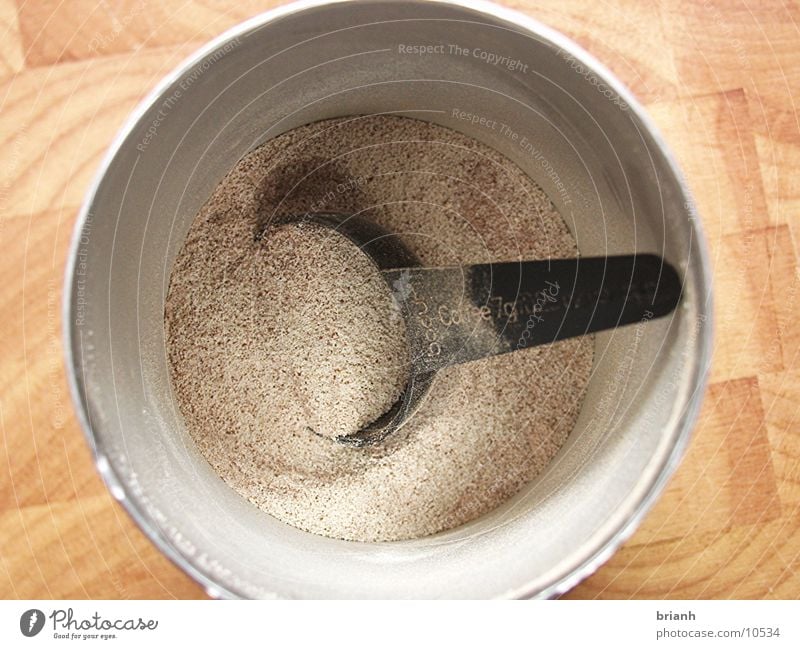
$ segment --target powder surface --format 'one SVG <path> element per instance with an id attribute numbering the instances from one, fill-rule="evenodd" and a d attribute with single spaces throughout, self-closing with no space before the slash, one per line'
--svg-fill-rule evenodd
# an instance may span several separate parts
<path id="1" fill-rule="evenodd" d="M 409 422 L 380 445 L 361 449 L 345 447 L 324 436 L 359 427 L 391 406 L 406 381 L 402 321 L 392 316 L 392 296 L 365 256 L 341 236 L 310 225 L 284 225 L 283 219 L 309 210 L 356 214 L 398 234 L 424 265 L 435 266 L 575 256 L 578 250 L 568 228 L 543 191 L 515 165 L 490 148 L 452 130 L 418 120 L 391 116 L 365 116 L 317 122 L 282 134 L 246 155 L 218 186 L 193 223 L 172 271 L 165 312 L 168 354 L 174 391 L 188 430 L 209 463 L 230 486 L 265 512 L 309 532 L 357 541 L 386 541 L 421 537 L 464 524 L 497 507 L 542 472 L 574 428 L 593 362 L 593 337 L 574 339 L 451 367 L 439 373 L 424 403 Z"/>

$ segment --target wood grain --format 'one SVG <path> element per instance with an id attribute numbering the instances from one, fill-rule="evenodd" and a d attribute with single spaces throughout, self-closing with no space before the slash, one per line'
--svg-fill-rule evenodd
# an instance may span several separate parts
<path id="1" fill-rule="evenodd" d="M 18 23 L 17 7 L 14 0 L 0 0 L 0 33 L 2 37 L 0 41 L 0 81 L 13 74 L 20 71 L 24 63 L 23 51 Z"/>
<path id="2" fill-rule="evenodd" d="M 195 0 L 165 3 L 158 0 L 141 0 L 117 2 L 98 2 L 94 0 L 38 0 L 21 3 L 19 11 L 19 24 L 26 53 L 25 58 L 27 66 L 42 66 L 68 61 L 91 59 L 99 56 L 137 51 L 141 49 L 196 42 L 200 45 L 240 22 L 280 3 L 276 1 L 240 0 L 234 3 L 224 0 Z"/>
<path id="3" fill-rule="evenodd" d="M 158 81 L 195 49 L 195 43 L 180 46 L 146 49 L 134 54 L 125 54 L 24 70 L 0 86 L 3 108 L 0 118 L 0 141 L 10 154 L 2 172 L 4 193 L 3 208 L 9 214 L 32 213 L 78 206 L 107 148 L 125 118 Z"/>
<path id="4" fill-rule="evenodd" d="M 568 35 L 614 71 L 617 76 L 642 100 L 652 102 L 676 97 L 679 93 L 680 79 L 672 56 L 663 56 L 668 44 L 668 35 L 665 31 L 659 4 L 637 0 L 618 0 L 611 2 L 601 2 L 596 7 L 584 0 L 514 0 L 504 3 L 558 29 Z"/>
<path id="5" fill-rule="evenodd" d="M 800 240 L 800 92 L 800 4 L 789 0 L 675 0 L 647 3 L 630 0 L 590 3 L 580 0 L 510 0 L 506 3 L 569 34 L 609 66 L 645 103 L 677 155 L 697 200 L 713 256 L 716 299 L 716 342 L 711 383 L 692 445 L 668 488 L 639 530 L 599 571 L 566 595 L 573 598 L 797 598 L 800 593 L 800 280 L 797 263 Z M 79 204 L 108 144 L 130 111 L 158 80 L 199 45 L 236 23 L 278 3 L 268 0 L 228 3 L 221 0 L 156 1 L 98 0 L 0 0 L 0 139 L 5 154 L 0 158 L 0 270 L 5 281 L 0 286 L 0 387 L 0 597 L 140 598 L 203 597 L 202 590 L 169 562 L 148 541 L 113 500 L 94 471 L 84 439 L 72 412 L 61 362 L 60 291 L 68 239 Z"/>

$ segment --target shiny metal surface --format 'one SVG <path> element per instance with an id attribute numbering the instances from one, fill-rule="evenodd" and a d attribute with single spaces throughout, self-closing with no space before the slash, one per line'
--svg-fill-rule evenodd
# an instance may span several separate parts
<path id="1" fill-rule="evenodd" d="M 381 443 L 414 416 L 434 382 L 436 373 L 448 367 L 574 337 L 631 325 L 647 326 L 650 321 L 669 315 L 679 305 L 683 288 L 676 270 L 659 256 L 643 254 L 518 261 L 426 268 L 399 237 L 360 215 L 326 212 L 306 212 L 268 221 L 255 238 L 259 239 L 273 227 L 287 223 L 298 225 L 314 224 L 338 233 L 364 253 L 381 273 L 397 308 L 384 314 L 387 319 L 399 316 L 405 321 L 405 342 L 408 355 L 407 384 L 392 408 L 354 433 L 334 438 L 337 442 L 358 448 Z M 325 431 L 309 429 L 319 435 Z"/>
<path id="2" fill-rule="evenodd" d="M 116 139 L 85 202 L 74 237 L 65 288 L 65 338 L 73 398 L 103 479 L 150 538 L 215 597 L 548 597 L 563 592 L 597 568 L 635 528 L 660 491 L 686 446 L 704 388 L 711 347 L 709 264 L 690 196 L 666 147 L 637 103 L 601 64 L 564 37 L 518 13 L 483 3 L 397 1 L 296 3 L 250 20 L 208 45 L 161 84 L 137 110 Z M 442 124 L 476 137 L 514 160 L 546 189 L 575 234 L 582 254 L 592 256 L 646 252 L 661 255 L 680 271 L 686 292 L 679 310 L 656 322 L 597 335 L 594 373 L 577 427 L 551 466 L 510 502 L 472 524 L 424 539 L 388 544 L 361 544 L 322 538 L 289 527 L 255 509 L 222 483 L 195 449 L 172 400 L 164 347 L 163 306 L 171 265 L 195 213 L 227 170 L 252 147 L 293 127 L 319 119 L 377 112 L 395 112 Z M 444 46 L 419 55 L 418 45 Z"/>

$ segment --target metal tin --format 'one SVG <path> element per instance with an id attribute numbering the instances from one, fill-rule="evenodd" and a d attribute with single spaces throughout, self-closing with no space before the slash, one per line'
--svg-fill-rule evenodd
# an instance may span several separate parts
<path id="1" fill-rule="evenodd" d="M 66 357 L 72 397 L 104 481 L 151 540 L 214 597 L 550 597 L 562 593 L 596 569 L 631 534 L 659 494 L 686 447 L 704 389 L 711 350 L 711 299 L 708 257 L 692 200 L 671 154 L 639 104 L 605 67 L 567 38 L 524 15 L 488 3 L 378 0 L 361 2 L 297 2 L 249 20 L 210 43 L 172 73 L 136 109 L 112 145 L 81 209 L 68 261 L 64 306 Z M 194 447 L 172 399 L 164 349 L 163 306 L 170 269 L 194 214 L 220 179 L 242 155 L 264 141 L 298 125 L 329 117 L 390 111 L 436 122 L 471 135 L 507 155 L 545 188 L 571 228 L 584 255 L 656 252 L 680 269 L 686 289 L 682 304 L 672 317 L 597 335 L 594 373 L 576 429 L 548 469 L 508 503 L 469 525 L 421 540 L 379 544 L 344 542 L 304 533 L 263 514 L 224 485 Z"/>

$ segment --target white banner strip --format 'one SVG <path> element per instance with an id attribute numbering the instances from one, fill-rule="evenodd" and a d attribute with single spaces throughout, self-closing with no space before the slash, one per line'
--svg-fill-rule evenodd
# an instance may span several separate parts
<path id="1" fill-rule="evenodd" d="M 161 601 L 5 601 L 0 602 L 0 647 L 97 646 L 144 648 L 201 646 L 244 647 L 246 642 L 268 647 L 296 646 L 329 649 L 415 649 L 419 647 L 503 647 L 574 646 L 651 647 L 688 646 L 800 648 L 800 604 L 796 601 L 610 601 L 459 602 L 381 601 L 356 602 L 334 601 L 289 602 Z"/>

